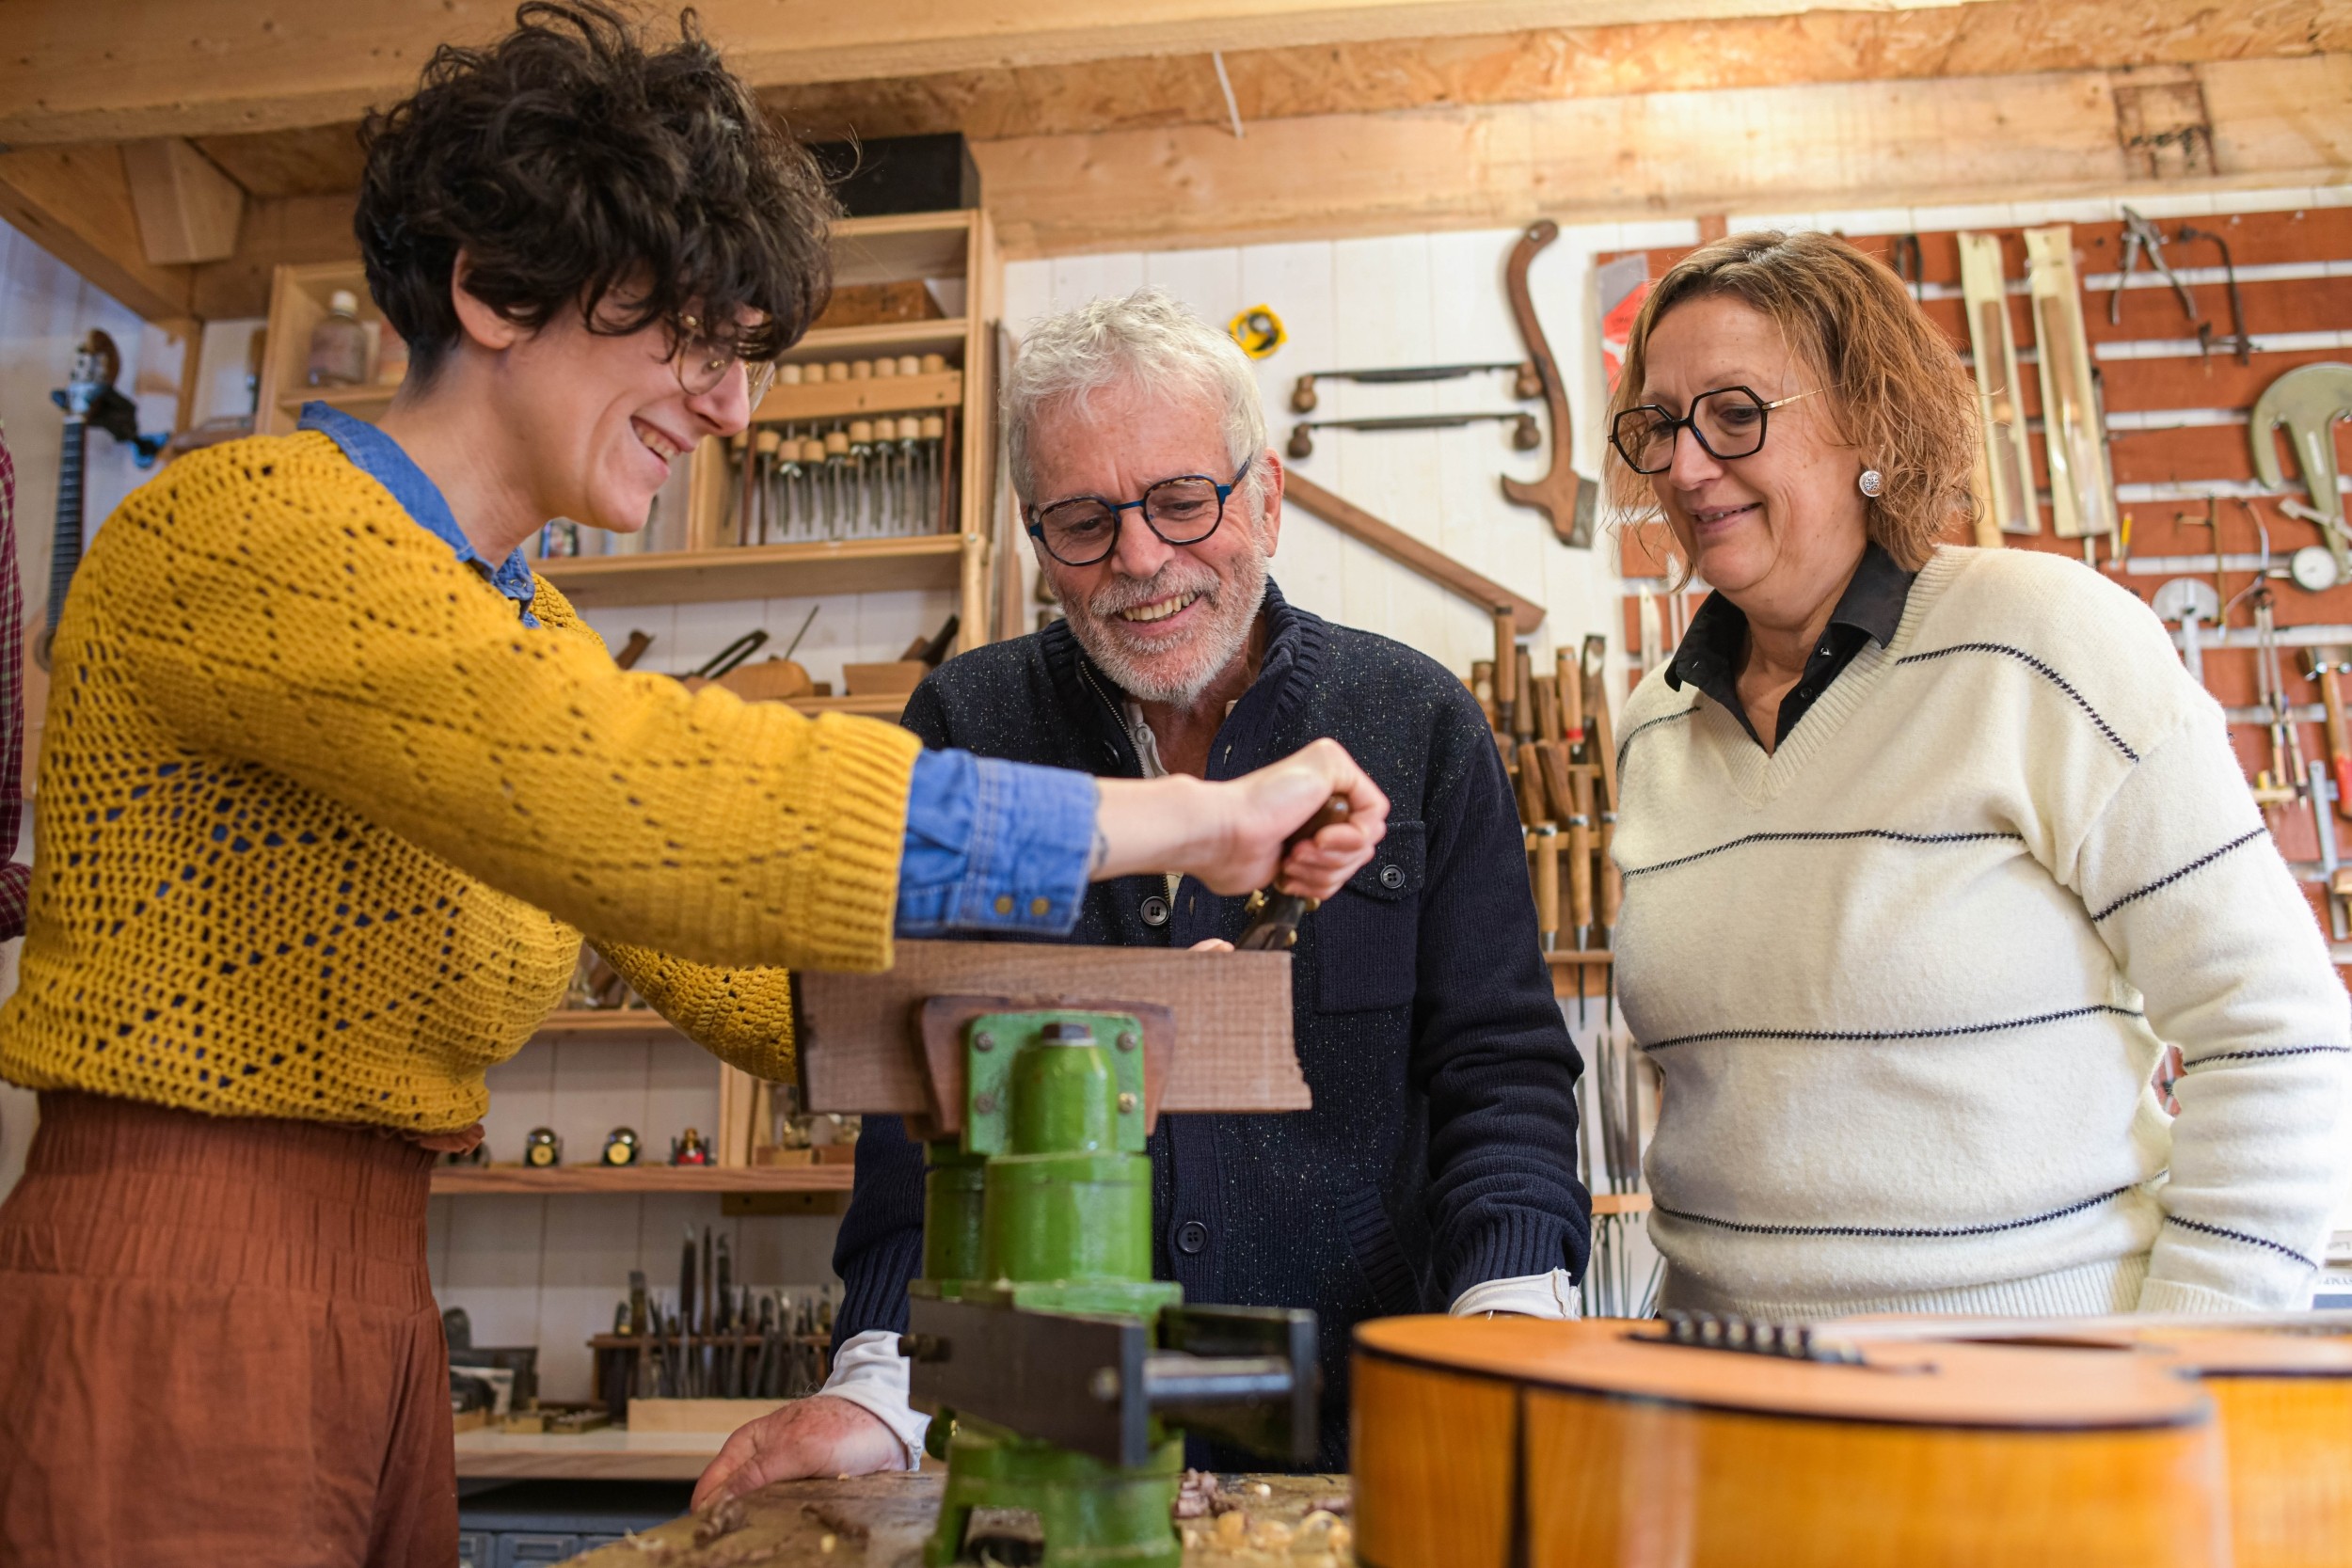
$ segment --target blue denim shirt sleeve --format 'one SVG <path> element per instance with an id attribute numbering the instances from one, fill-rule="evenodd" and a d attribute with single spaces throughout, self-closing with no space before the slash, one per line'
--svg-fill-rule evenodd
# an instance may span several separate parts
<path id="1" fill-rule="evenodd" d="M 1067 933 L 1076 921 L 1092 863 L 1098 792 L 1094 779 L 1085 773 L 1005 761 L 953 750 L 926 752 L 916 758 L 910 793 L 895 928 L 900 937 L 920 938 L 963 932 Z"/>

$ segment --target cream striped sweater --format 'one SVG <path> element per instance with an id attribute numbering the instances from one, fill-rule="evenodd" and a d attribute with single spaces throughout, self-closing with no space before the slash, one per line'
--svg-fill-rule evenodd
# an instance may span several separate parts
<path id="1" fill-rule="evenodd" d="M 1647 1161 L 1670 1304 L 1786 1317 L 1858 1310 L 2211 1311 L 2298 1306 L 2308 1298 L 2334 1209 L 2352 1170 L 2352 1013 L 2312 917 L 2273 845 L 2232 753 L 2219 707 L 2185 674 L 2158 621 L 2132 595 L 2063 557 L 1946 547 L 1919 574 L 1891 644 L 1867 646 L 1769 758 L 1719 705 L 1654 673 L 1630 698 L 1620 723 L 1621 994 L 1634 1037 L 1665 1077 L 1661 1117 Z M 2147 1085 L 2164 1042 L 2180 1046 L 2187 1067 L 2170 1119 Z"/>

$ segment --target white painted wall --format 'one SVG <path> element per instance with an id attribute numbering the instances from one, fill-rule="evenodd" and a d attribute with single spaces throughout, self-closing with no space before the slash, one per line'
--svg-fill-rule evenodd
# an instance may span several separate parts
<path id="1" fill-rule="evenodd" d="M 143 431 L 168 432 L 174 419 L 183 345 L 157 331 L 5 223 L 0 223 L 0 423 L 17 467 L 17 500 L 15 517 L 28 622 L 37 621 L 45 603 L 63 416 L 49 395 L 65 385 L 78 343 L 93 326 L 110 334 L 124 359 L 118 387 L 137 399 Z M 119 501 L 153 471 L 135 468 L 130 449 L 93 430 L 87 439 L 85 471 L 85 525 L 92 534 Z"/>

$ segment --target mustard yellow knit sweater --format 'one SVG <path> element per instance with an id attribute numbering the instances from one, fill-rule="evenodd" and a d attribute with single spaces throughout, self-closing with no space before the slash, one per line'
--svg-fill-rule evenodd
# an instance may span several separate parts
<path id="1" fill-rule="evenodd" d="M 58 631 L 39 777 L 35 870 L 19 990 L 0 1012 L 0 1075 L 26 1087 L 83 1089 L 210 1113 L 378 1124 L 424 1133 L 464 1128 L 484 1112 L 484 1069 L 515 1053 L 561 998 L 585 934 L 672 1020 L 735 1064 L 772 1078 L 790 1067 L 783 969 L 886 967 L 914 737 L 881 721 L 797 713 L 619 669 L 557 592 L 539 584 L 536 628 L 319 433 L 229 443 L 182 458 L 116 511 L 82 564 Z"/>

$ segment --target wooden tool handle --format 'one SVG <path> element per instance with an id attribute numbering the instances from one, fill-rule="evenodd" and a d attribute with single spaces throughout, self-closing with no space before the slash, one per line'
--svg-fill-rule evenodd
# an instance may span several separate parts
<path id="1" fill-rule="evenodd" d="M 1594 835 L 1591 818 L 1592 783 L 1590 768 L 1578 768 L 1572 775 L 1572 812 L 1568 819 L 1568 838 L 1570 916 L 1576 946 L 1583 947 L 1594 921 Z"/>
<path id="2" fill-rule="evenodd" d="M 1533 692 L 1536 737 L 1543 742 L 1555 742 L 1563 739 L 1556 677 L 1549 675 L 1532 675 L 1531 682 Z"/>
<path id="3" fill-rule="evenodd" d="M 1617 785 L 1613 717 L 1606 689 L 1606 639 L 1597 633 L 1585 637 L 1581 659 L 1591 761 L 1598 768 L 1599 810 L 1613 815 L 1617 805 Z"/>
<path id="4" fill-rule="evenodd" d="M 1613 812 L 1603 812 L 1600 817 L 1597 845 L 1599 886 L 1598 893 L 1599 923 L 1606 929 L 1613 929 L 1617 925 L 1623 898 L 1623 878 L 1613 855 L 1615 822 Z"/>
<path id="5" fill-rule="evenodd" d="M 1586 722 L 1581 669 L 1572 650 L 1563 647 L 1555 655 L 1555 686 L 1563 705 L 1562 721 L 1563 738 L 1572 746 L 1583 743 Z"/>
<path id="6" fill-rule="evenodd" d="M 1308 819 L 1287 836 L 1282 847 L 1280 860 L 1286 860 L 1293 849 L 1315 836 L 1323 828 L 1343 824 L 1350 815 L 1350 805 L 1345 796 L 1334 795 Z"/>
<path id="7" fill-rule="evenodd" d="M 1558 824 L 1565 824 L 1576 812 L 1572 781 L 1573 766 L 1570 762 L 1566 743 L 1556 741 L 1537 743 L 1535 749 L 1543 782 L 1547 806 L 1543 816 Z"/>
<path id="8" fill-rule="evenodd" d="M 1515 659 L 1516 690 L 1513 707 L 1513 733 L 1516 739 L 1525 742 L 1534 739 L 1536 725 L 1536 704 L 1533 681 L 1533 661 L 1530 657 L 1520 657 Z"/>
<path id="9" fill-rule="evenodd" d="M 1508 610 L 1499 607 L 1493 612 L 1494 656 L 1491 676 L 1496 726 L 1498 730 L 1508 731 L 1512 728 L 1512 710 L 1518 684 L 1515 620 Z"/>
<path id="10" fill-rule="evenodd" d="M 1492 660 L 1478 660 L 1472 662 L 1470 686 L 1490 729 L 1497 726 L 1497 712 L 1494 681 L 1494 666 Z"/>
<path id="11" fill-rule="evenodd" d="M 1532 743 L 1518 745 L 1515 753 L 1515 788 L 1522 823 L 1531 827 L 1546 819 L 1549 815 L 1546 806 L 1543 778 L 1537 747 Z"/>
<path id="12" fill-rule="evenodd" d="M 1559 832 L 1553 824 L 1546 822 L 1534 829 L 1534 885 L 1541 944 L 1546 952 L 1557 947 L 1560 923 L 1559 871 Z"/>
<path id="13" fill-rule="evenodd" d="M 2352 738 L 2348 738 L 2344 701 L 2334 666 L 2323 663 L 2318 666 L 2317 676 L 2324 710 L 2326 734 L 2330 758 L 2330 768 L 2337 794 L 2336 808 L 2340 814 L 2352 818 L 2352 804 L 2347 804 L 2347 797 L 2352 797 Z"/>
<path id="14" fill-rule="evenodd" d="M 1272 885 L 1252 895 L 1245 907 L 1246 926 L 1233 945 L 1241 951 L 1286 951 L 1295 944 L 1299 921 L 1316 907 L 1315 899 L 1281 890 L 1280 869 L 1294 848 L 1310 839 L 1324 827 L 1344 823 L 1350 811 L 1346 798 L 1334 794 L 1316 813 L 1285 838 Z"/>

